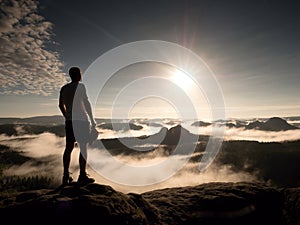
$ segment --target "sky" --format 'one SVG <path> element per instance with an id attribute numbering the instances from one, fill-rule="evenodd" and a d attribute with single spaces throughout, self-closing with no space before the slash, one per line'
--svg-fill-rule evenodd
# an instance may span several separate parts
<path id="1" fill-rule="evenodd" d="M 0 117 L 25 117 L 41 115 L 59 115 L 58 98 L 60 87 L 70 81 L 67 70 L 72 66 L 79 66 L 83 73 L 83 84 L 96 60 L 108 52 L 125 44 L 145 40 L 155 40 L 174 43 L 190 50 L 202 59 L 213 75 L 222 93 L 225 105 L 226 117 L 237 118 L 284 116 L 300 116 L 299 86 L 300 82 L 300 13 L 300 5 L 299 1 L 253 0 L 246 1 L 178 0 L 169 1 L 123 0 L 90 0 L 80 1 L 54 0 L 32 1 L 3 0 L 0 4 Z M 118 113 L 135 117 L 178 117 L 178 109 L 187 109 L 186 101 L 182 96 L 193 89 L 193 85 L 186 87 L 187 76 L 182 72 L 179 78 L 175 68 L 157 63 L 141 63 L 134 65 L 130 65 L 114 74 L 107 84 L 94 109 L 96 117 L 112 117 L 111 106 L 115 107 Z M 203 118 L 207 118 L 210 113 L 208 108 L 211 104 L 205 95 L 205 83 L 203 90 L 186 95 Z M 160 99 L 153 95 L 143 98 L 145 90 L 161 90 Z M 132 80 L 136 82 L 134 88 L 126 88 Z M 114 100 L 114 96 L 121 96 L 122 104 Z M 156 79 L 143 79 L 151 77 L 156 75 Z M 107 76 L 99 73 L 98 76 Z M 137 97 L 130 101 L 132 96 Z M 167 91 L 169 95 L 164 96 Z"/>

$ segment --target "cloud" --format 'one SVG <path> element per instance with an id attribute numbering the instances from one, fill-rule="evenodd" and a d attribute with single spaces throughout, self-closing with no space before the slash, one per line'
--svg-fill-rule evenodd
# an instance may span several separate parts
<path id="1" fill-rule="evenodd" d="M 226 140 L 250 140 L 262 142 L 276 142 L 291 141 L 300 140 L 300 130 L 296 130 L 280 131 L 276 132 L 272 131 L 250 130 L 241 129 L 235 128 L 230 128 L 232 129 L 227 129 L 225 137 Z"/>
<path id="2" fill-rule="evenodd" d="M 200 172 L 199 169 L 199 162 L 189 162 L 180 170 L 176 172 L 171 176 L 168 176 L 168 172 L 163 170 L 158 174 L 155 170 L 146 172 L 138 167 L 134 170 L 127 171 L 125 166 L 118 167 L 111 164 L 107 158 L 108 156 L 102 151 L 95 149 L 91 149 L 89 159 L 93 168 L 99 172 L 100 170 L 97 166 L 102 167 L 101 171 L 105 170 L 112 174 L 124 176 L 128 184 L 132 183 L 132 184 L 136 183 L 136 179 L 138 178 L 149 184 L 144 186 L 126 185 L 119 184 L 109 180 L 104 177 L 99 173 L 98 174 L 94 172 L 93 175 L 96 179 L 96 182 L 103 183 L 113 186 L 116 189 L 125 193 L 132 192 L 141 193 L 157 189 L 175 187 L 192 186 L 210 182 L 228 182 L 251 181 L 257 181 L 258 179 L 255 175 L 242 171 L 233 171 L 231 167 L 227 165 L 223 165 L 211 164 L 207 170 Z M 158 149 L 158 151 L 143 154 L 143 156 L 121 155 L 116 156 L 116 159 L 127 164 L 125 165 L 140 166 L 152 165 L 164 161 L 168 158 Z M 173 170 L 176 166 L 175 162 L 179 160 L 174 159 L 171 163 L 167 164 L 170 166 L 165 170 Z M 186 157 L 177 155 L 176 157 L 180 159 Z M 161 178 L 167 178 L 163 181 L 159 182 Z"/>
<path id="3" fill-rule="evenodd" d="M 111 163 L 106 152 L 99 149 L 90 149 L 88 159 L 89 164 L 88 173 L 95 178 L 97 183 L 109 185 L 116 189 L 125 193 L 130 192 L 142 193 L 143 192 L 161 188 L 176 187 L 194 185 L 210 182 L 227 182 L 250 181 L 259 181 L 260 176 L 254 173 L 250 174 L 242 170 L 238 171 L 234 170 L 228 165 L 221 165 L 213 162 L 207 170 L 199 172 L 199 162 L 195 161 L 190 162 L 168 179 L 159 183 L 161 176 L 167 177 L 167 170 L 176 167 L 175 163 L 187 156 L 175 155 L 179 160 L 173 158 L 165 171 L 161 171 L 159 174 L 153 171 L 144 172 L 138 169 L 141 166 L 154 165 L 167 159 L 168 157 L 162 149 L 158 148 L 157 150 L 140 155 L 121 155 L 115 156 L 115 159 L 127 165 L 137 166 L 137 170 L 133 171 L 126 170 L 126 166 L 117 166 Z M 60 183 L 63 170 L 62 165 L 62 157 L 64 149 L 65 139 L 62 137 L 58 137 L 53 134 L 45 133 L 38 135 L 30 135 L 22 134 L 22 130 L 20 129 L 21 136 L 10 136 L 0 135 L 0 141 L 2 145 L 6 145 L 15 150 L 22 151 L 25 155 L 33 158 L 33 159 L 19 166 L 15 165 L 4 171 L 4 175 L 17 175 L 21 176 L 34 175 L 38 174 L 53 177 Z M 254 140 L 264 142 L 277 141 L 300 140 L 300 130 L 275 132 L 254 130 L 247 130 L 235 128 L 226 128 L 225 140 Z M 121 175 L 129 183 L 135 183 L 137 178 L 144 179 L 145 183 L 152 183 L 152 185 L 140 186 L 132 186 L 119 184 L 102 175 L 99 171 L 107 171 L 112 175 Z M 75 148 L 72 154 L 70 169 L 75 180 L 79 173 L 78 161 L 79 149 Z M 207 127 L 199 130 L 203 133 L 209 134 L 211 128 Z M 107 136 L 112 133 L 107 131 Z"/>
<path id="4" fill-rule="evenodd" d="M 160 188 L 175 187 L 194 185 L 215 181 L 226 182 L 248 181 L 258 179 L 253 175 L 242 171 L 234 172 L 228 165 L 220 166 L 212 164 L 209 169 L 203 172 L 199 172 L 199 162 L 191 162 L 186 164 L 183 168 L 168 179 L 162 182 L 157 183 L 161 176 L 166 176 L 166 171 L 162 171 L 158 174 L 154 172 L 143 173 L 142 179 L 149 180 L 154 185 L 140 186 L 121 185 L 101 175 L 97 166 L 103 166 L 104 170 L 108 171 L 112 174 L 120 174 L 124 175 L 129 183 L 134 183 L 141 170 L 137 167 L 136 171 L 126 171 L 124 167 L 117 167 L 109 163 L 106 152 L 98 149 L 90 149 L 88 153 L 88 166 L 92 166 L 87 170 L 90 175 L 95 178 L 97 183 L 109 185 L 117 190 L 125 193 L 130 192 L 142 193 L 143 192 Z M 16 137 L 8 137 L 0 134 L 1 144 L 6 145 L 15 150 L 20 151 L 25 155 L 34 158 L 21 165 L 14 165 L 2 172 L 5 175 L 16 175 L 21 176 L 40 175 L 53 177 L 60 183 L 63 171 L 62 162 L 65 139 L 49 133 L 44 133 L 39 135 L 27 135 Z M 129 165 L 141 166 L 152 165 L 167 159 L 160 148 L 155 151 L 143 154 L 142 156 L 129 155 L 119 155 L 115 158 Z M 79 172 L 78 162 L 79 158 L 79 149 L 75 148 L 72 153 L 70 171 L 74 179 L 77 179 Z M 169 166 L 171 170 L 176 165 L 170 162 Z M 174 156 L 181 158 L 186 156 Z"/>
<path id="5" fill-rule="evenodd" d="M 230 128 L 226 127 L 225 130 L 224 136 L 224 140 L 246 140 L 250 141 L 269 142 L 276 142 L 291 141 L 300 140 L 300 129 L 296 130 L 278 131 L 267 131 L 251 129 L 248 130 L 243 128 Z M 211 135 L 212 133 L 212 126 L 203 127 L 199 127 L 187 126 L 187 130 L 188 128 L 192 133 L 196 134 L 205 135 Z M 218 130 L 217 126 L 213 129 Z"/>
<path id="6" fill-rule="evenodd" d="M 32 94 L 48 96 L 55 92 L 65 83 L 66 78 L 61 69 L 64 64 L 60 61 L 58 52 L 52 51 L 46 48 L 46 45 L 55 44 L 51 39 L 53 35 L 53 24 L 45 19 L 44 17 L 38 14 L 38 1 L 14 0 L 5 0 L 0 2 L 0 46 L 1 50 L 0 61 L 0 94 L 12 94 L 21 95 Z"/>

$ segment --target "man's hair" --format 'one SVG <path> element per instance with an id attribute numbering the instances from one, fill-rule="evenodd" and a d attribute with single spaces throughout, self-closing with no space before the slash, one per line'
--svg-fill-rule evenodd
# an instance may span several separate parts
<path id="1" fill-rule="evenodd" d="M 69 70 L 69 76 L 71 77 L 72 81 L 79 81 L 81 78 L 81 71 L 79 67 L 71 67 Z"/>

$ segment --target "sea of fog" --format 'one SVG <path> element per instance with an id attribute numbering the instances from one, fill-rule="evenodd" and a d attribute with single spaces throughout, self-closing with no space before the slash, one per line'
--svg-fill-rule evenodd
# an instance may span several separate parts
<path id="1" fill-rule="evenodd" d="M 199 162 L 190 162 L 184 165 L 180 170 L 176 171 L 172 174 L 164 174 L 165 171 L 154 172 L 149 171 L 141 176 L 139 167 L 156 164 L 168 159 L 169 156 L 165 155 L 162 149 L 158 148 L 154 151 L 139 155 L 119 155 L 114 157 L 125 165 L 131 165 L 136 166 L 137 170 L 126 173 L 126 167 L 116 166 L 112 164 L 106 151 L 97 149 L 89 148 L 88 155 L 88 173 L 95 178 L 97 183 L 109 185 L 116 189 L 125 193 L 130 192 L 134 192 L 139 193 L 159 188 L 176 187 L 200 184 L 210 182 L 224 182 L 253 181 L 258 178 L 253 174 L 249 174 L 242 171 L 240 172 L 233 171 L 229 166 L 220 166 L 213 163 L 204 171 L 199 171 Z M 24 134 L 13 136 L 0 135 L 0 144 L 8 146 L 12 149 L 18 151 L 27 156 L 32 157 L 32 159 L 21 165 L 14 165 L 4 171 L 4 175 L 16 175 L 20 176 L 37 175 L 50 176 L 60 182 L 62 173 L 62 156 L 65 144 L 65 138 L 57 136 L 51 133 L 44 133 L 37 135 Z M 300 130 L 284 131 L 276 132 L 253 130 L 247 130 L 235 128 L 225 128 L 224 140 L 253 140 L 261 142 L 288 141 L 300 139 Z M 156 121 L 154 126 L 142 122 L 134 124 L 139 124 L 144 127 L 139 130 L 127 130 L 115 131 L 104 129 L 99 129 L 100 133 L 99 138 L 111 138 L 146 135 L 157 133 L 161 128 Z M 195 134 L 202 134 L 209 135 L 214 128 L 210 126 L 200 128 L 191 125 L 193 121 L 186 121 L 179 124 L 184 128 Z M 78 173 L 78 162 L 79 150 L 76 146 L 72 154 L 70 171 L 76 180 Z M 127 182 L 126 184 L 113 180 L 109 177 L 100 173 L 97 165 L 101 166 L 101 171 L 105 171 L 114 175 L 122 174 Z M 179 121 L 165 121 L 160 125 L 170 128 L 178 124 Z M 134 183 L 137 177 L 144 180 L 147 185 L 129 185 Z M 180 157 L 174 161 L 179 162 L 185 158 L 182 155 L 172 157 Z M 90 168 L 90 164 L 95 165 Z M 170 167 L 174 166 L 171 162 Z M 165 179 L 160 178 L 165 177 Z"/>
<path id="2" fill-rule="evenodd" d="M 226 166 L 217 166 L 212 165 L 204 172 L 199 173 L 199 163 L 188 163 L 182 169 L 171 176 L 166 175 L 165 180 L 157 182 L 158 177 L 164 176 L 164 170 L 157 173 L 150 172 L 143 174 L 143 178 L 148 185 L 143 186 L 130 185 L 131 181 L 135 181 L 137 177 L 141 177 L 140 174 L 139 166 L 145 166 L 167 160 L 168 156 L 165 156 L 159 148 L 153 152 L 145 153 L 143 157 L 139 156 L 121 155 L 116 156 L 116 159 L 121 161 L 125 164 L 135 165 L 137 169 L 133 172 L 128 173 L 124 172 L 122 167 L 117 167 L 109 162 L 108 155 L 103 151 L 96 149 L 89 149 L 88 154 L 88 162 L 93 161 L 93 165 L 99 164 L 103 170 L 108 171 L 113 175 L 122 173 L 122 177 L 125 174 L 128 184 L 125 185 L 109 179 L 109 177 L 102 176 L 97 168 L 88 168 L 89 175 L 95 178 L 97 183 L 109 185 L 116 189 L 125 193 L 130 192 L 134 192 L 139 193 L 159 188 L 176 187 L 201 184 L 206 182 L 229 181 L 244 181 L 256 180 L 253 175 L 242 172 L 238 173 L 231 171 L 230 167 Z M 62 156 L 64 148 L 65 139 L 50 133 L 44 133 L 39 135 L 26 135 L 19 137 L 10 137 L 0 136 L 0 143 L 8 146 L 15 150 L 20 151 L 25 155 L 34 158 L 21 165 L 14 165 L 4 171 L 4 175 L 13 175 L 22 176 L 37 175 L 54 177 L 60 183 L 62 172 Z M 75 179 L 77 179 L 78 173 L 78 163 L 79 149 L 76 147 L 73 151 L 70 170 Z M 174 156 L 177 157 L 184 157 L 182 156 Z"/>
<path id="3" fill-rule="evenodd" d="M 159 132 L 162 127 L 170 128 L 175 126 L 179 124 L 190 132 L 194 134 L 201 135 L 211 135 L 214 128 L 216 130 L 224 130 L 218 126 L 213 126 L 211 125 L 203 127 L 195 126 L 191 125 L 196 121 L 192 120 L 179 121 L 175 120 L 164 120 L 160 121 L 158 120 L 150 121 L 145 122 L 141 120 L 138 120 L 133 123 L 136 125 L 141 125 L 143 128 L 139 130 L 121 130 L 117 131 L 105 129 L 98 129 L 101 133 L 100 137 L 104 139 L 111 138 L 136 137 L 146 135 L 151 135 Z M 239 128 L 231 127 L 233 128 L 226 127 L 225 131 L 223 136 L 224 140 L 244 140 L 264 142 L 271 142 L 292 141 L 300 139 L 300 130 L 276 131 L 270 131 L 254 130 L 256 129 L 248 130 L 243 128 Z M 287 121 L 291 124 L 300 128 L 300 124 L 299 121 Z M 255 119 L 251 120 L 244 120 L 243 122 L 247 124 L 254 121 Z M 236 123 L 236 120 L 226 122 Z M 130 122 L 125 120 L 124 120 L 123 123 Z M 153 125 L 152 127 L 151 122 Z"/>

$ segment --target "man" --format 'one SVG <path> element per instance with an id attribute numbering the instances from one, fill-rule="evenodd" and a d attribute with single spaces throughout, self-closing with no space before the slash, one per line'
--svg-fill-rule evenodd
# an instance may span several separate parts
<path id="1" fill-rule="evenodd" d="M 71 158 L 71 154 L 74 148 L 76 140 L 80 148 L 79 163 L 79 176 L 77 182 L 84 185 L 85 184 L 92 183 L 95 181 L 92 177 L 91 179 L 86 172 L 87 148 L 88 141 L 90 132 L 90 126 L 95 127 L 96 123 L 93 116 L 90 103 L 88 99 L 85 87 L 83 83 L 80 83 L 82 77 L 80 68 L 76 67 L 71 67 L 69 70 L 69 75 L 71 79 L 71 82 L 63 86 L 60 91 L 59 100 L 59 108 L 61 112 L 65 118 L 65 124 L 66 144 L 65 149 L 63 155 L 63 175 L 62 184 L 65 185 L 73 180 L 70 176 L 69 169 Z"/>

